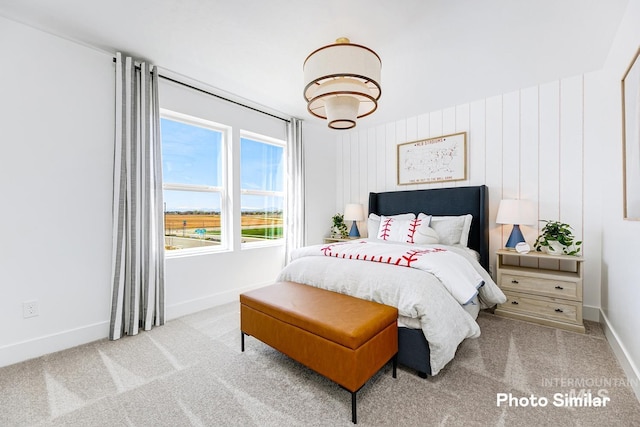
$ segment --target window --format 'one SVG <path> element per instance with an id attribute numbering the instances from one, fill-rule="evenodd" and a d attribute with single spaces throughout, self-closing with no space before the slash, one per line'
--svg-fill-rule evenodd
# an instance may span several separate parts
<path id="1" fill-rule="evenodd" d="M 166 254 L 182 254 L 231 248 L 233 240 L 240 241 L 244 245 L 253 246 L 283 242 L 283 219 L 285 200 L 285 141 L 248 132 L 240 132 L 239 150 L 229 148 L 231 128 L 206 120 L 162 109 L 161 122 L 165 239 Z M 240 165 L 240 180 L 231 189 L 227 176 L 232 176 L 232 165 Z M 234 215 L 231 203 L 226 201 L 240 197 L 240 216 Z M 233 152 L 238 153 L 241 158 L 234 160 Z"/>
<path id="2" fill-rule="evenodd" d="M 191 250 L 198 248 L 227 247 L 225 231 L 226 215 L 225 209 L 226 191 L 225 155 L 226 151 L 225 137 L 228 129 L 214 123 L 184 115 L 163 110 L 161 123 L 163 182 L 165 233 L 165 247 L 168 251 Z"/>
<path id="3" fill-rule="evenodd" d="M 241 137 L 241 177 L 240 181 L 241 193 L 241 226 L 242 242 L 246 244 L 254 244 L 258 242 L 277 241 L 283 239 L 284 182 L 285 172 L 285 142 L 252 134 L 244 133 Z"/>

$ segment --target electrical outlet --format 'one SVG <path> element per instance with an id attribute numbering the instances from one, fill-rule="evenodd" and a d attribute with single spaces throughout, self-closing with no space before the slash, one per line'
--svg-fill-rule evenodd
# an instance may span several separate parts
<path id="1" fill-rule="evenodd" d="M 26 301 L 28 302 L 23 302 L 23 317 L 26 318 L 34 317 L 39 315 L 38 306 L 38 305 L 37 301 Z"/>

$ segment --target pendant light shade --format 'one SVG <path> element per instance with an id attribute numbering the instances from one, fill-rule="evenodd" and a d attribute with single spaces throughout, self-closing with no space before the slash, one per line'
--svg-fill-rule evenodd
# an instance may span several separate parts
<path id="1" fill-rule="evenodd" d="M 328 120 L 328 126 L 335 129 L 349 129 L 355 127 L 357 118 L 366 116 L 374 112 L 377 108 L 377 102 L 381 95 L 380 77 L 381 73 L 381 61 L 378 55 L 369 48 L 351 43 L 345 38 L 339 38 L 335 44 L 322 47 L 311 53 L 305 61 L 303 66 L 305 86 L 304 96 L 308 104 L 308 110 L 312 115 Z"/>

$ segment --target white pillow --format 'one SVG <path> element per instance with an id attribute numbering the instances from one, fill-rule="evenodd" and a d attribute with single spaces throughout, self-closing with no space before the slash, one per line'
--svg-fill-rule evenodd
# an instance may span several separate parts
<path id="1" fill-rule="evenodd" d="M 376 214 L 369 214 L 367 226 L 368 230 L 368 236 L 371 238 L 376 238 L 380 225 L 380 217 Z M 415 214 L 411 213 L 404 213 L 406 214 L 401 214 L 390 216 L 388 217 L 398 219 L 412 219 L 416 218 Z"/>
<path id="2" fill-rule="evenodd" d="M 420 226 L 417 230 L 414 236 L 414 244 L 436 244 L 440 243 L 439 237 L 436 231 L 426 223 Z"/>
<path id="3" fill-rule="evenodd" d="M 431 221 L 430 225 L 437 233 L 441 244 L 450 245 L 454 245 L 459 244 L 463 246 L 468 246 L 468 238 L 473 217 L 470 213 L 465 215 L 457 216 L 431 216 Z M 428 217 L 428 215 L 421 213 L 418 217 Z"/>
<path id="4" fill-rule="evenodd" d="M 377 239 L 387 241 L 415 244 L 414 243 L 420 244 L 438 243 L 437 233 L 429 227 L 429 218 L 400 219 L 391 217 L 382 216 L 380 219 L 380 224 L 377 235 Z"/>

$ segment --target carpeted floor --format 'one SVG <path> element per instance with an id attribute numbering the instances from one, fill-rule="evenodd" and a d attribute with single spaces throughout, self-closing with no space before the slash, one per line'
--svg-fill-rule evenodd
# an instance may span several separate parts
<path id="1" fill-rule="evenodd" d="M 351 426 L 350 393 L 251 337 L 246 338 L 246 352 L 240 353 L 239 311 L 235 302 L 172 321 L 160 328 L 114 342 L 104 340 L 0 369 L 0 426 Z M 588 323 L 588 333 L 583 335 L 480 313 L 482 337 L 462 343 L 454 360 L 437 376 L 422 380 L 413 371 L 400 367 L 397 380 L 392 378 L 390 364 L 374 376 L 358 394 L 358 425 L 449 426 L 603 426 L 640 426 L 640 406 L 597 323 Z M 611 398 L 605 407 L 555 407 L 554 394 L 578 396 L 587 391 Z M 496 403 L 498 393 L 510 393 L 515 398 L 548 398 L 547 407 L 519 407 Z"/>

